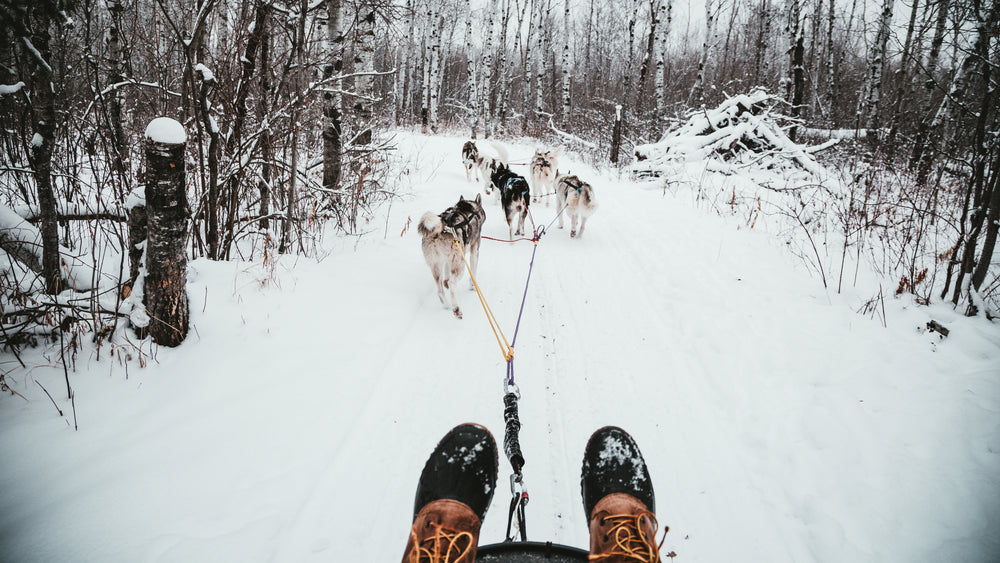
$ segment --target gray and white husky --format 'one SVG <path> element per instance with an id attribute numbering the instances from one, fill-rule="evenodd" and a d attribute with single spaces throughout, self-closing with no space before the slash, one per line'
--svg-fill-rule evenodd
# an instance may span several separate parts
<path id="1" fill-rule="evenodd" d="M 582 237 L 587 219 L 596 209 L 597 205 L 594 199 L 594 193 L 591 185 L 581 180 L 575 175 L 563 175 L 558 178 L 556 189 L 559 210 L 566 206 L 564 213 L 570 215 L 571 225 L 570 237 Z M 559 214 L 558 228 L 563 229 L 563 214 Z M 579 217 L 580 227 L 577 232 L 577 221 Z"/>
<path id="2" fill-rule="evenodd" d="M 565 146 L 561 146 L 554 150 L 544 152 L 536 148 L 535 152 L 530 163 L 530 167 L 529 171 L 531 182 L 532 198 L 535 203 L 539 198 L 545 196 L 554 189 L 555 183 L 558 173 L 558 159 L 562 154 Z M 549 200 L 546 198 L 546 205 L 549 206 Z"/>
<path id="3" fill-rule="evenodd" d="M 462 195 L 456 204 L 439 214 L 428 212 L 424 214 L 419 223 L 417 229 L 422 238 L 422 247 L 425 259 L 432 272 L 437 288 L 438 296 L 443 306 L 450 309 L 458 319 L 462 318 L 455 291 L 455 285 L 461 278 L 464 271 L 463 250 L 469 253 L 469 267 L 474 277 L 477 270 L 481 233 L 486 215 L 481 203 L 481 195 L 477 195 L 474 201 L 466 200 Z M 445 292 L 446 288 L 450 293 L 450 306 L 446 299 Z M 461 249 L 456 243 L 461 243 Z"/>

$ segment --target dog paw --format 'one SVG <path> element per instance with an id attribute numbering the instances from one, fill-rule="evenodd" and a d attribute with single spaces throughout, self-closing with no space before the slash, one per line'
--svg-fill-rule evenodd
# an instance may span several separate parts
<path id="1" fill-rule="evenodd" d="M 463 317 L 459 307 L 457 307 L 453 309 L 453 313 L 457 319 L 462 319 Z"/>
<path id="2" fill-rule="evenodd" d="M 571 238 L 575 238 L 577 234 L 577 232 L 572 230 L 570 234 Z"/>

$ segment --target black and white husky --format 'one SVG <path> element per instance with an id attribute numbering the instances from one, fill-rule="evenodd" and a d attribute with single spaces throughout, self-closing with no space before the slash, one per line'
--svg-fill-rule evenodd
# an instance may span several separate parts
<path id="1" fill-rule="evenodd" d="M 443 306 L 451 309 L 457 318 L 462 318 L 455 291 L 455 284 L 461 279 L 464 269 L 463 250 L 469 253 L 469 267 L 474 277 L 477 270 L 481 233 L 486 215 L 481 203 L 481 195 L 477 195 L 474 201 L 466 200 L 461 196 L 457 203 L 438 215 L 428 211 L 421 219 L 417 228 L 422 237 L 422 247 L 425 259 L 430 268 L 436 284 L 439 298 Z M 451 303 L 446 302 L 445 289 L 450 292 Z M 461 243 L 461 249 L 455 242 Z"/>
<path id="2" fill-rule="evenodd" d="M 508 162 L 508 155 L 506 149 L 499 145 L 491 142 L 492 147 L 496 150 L 497 156 L 493 156 L 479 151 L 477 147 L 473 141 L 468 141 L 463 145 L 462 154 L 462 159 L 467 175 L 467 179 L 471 181 L 474 169 L 477 183 L 481 178 L 484 183 L 484 190 L 487 195 L 491 195 L 491 185 L 488 178 L 501 166 L 506 166 Z"/>
<path id="3" fill-rule="evenodd" d="M 581 180 L 575 175 L 563 175 L 558 178 L 556 189 L 559 210 L 566 206 L 564 213 L 569 215 L 571 220 L 571 237 L 582 237 L 587 219 L 596 209 L 597 205 L 594 199 L 594 193 L 591 185 Z M 563 229 L 563 214 L 560 214 L 558 227 Z M 579 217 L 580 227 L 577 232 L 577 221 Z"/>
<path id="4" fill-rule="evenodd" d="M 465 142 L 462 149 L 462 161 L 467 177 L 468 182 L 472 180 L 471 174 L 474 169 L 476 172 L 476 182 L 480 181 L 479 170 L 479 162 L 481 159 L 478 149 L 475 143 L 471 140 Z"/>
<path id="5" fill-rule="evenodd" d="M 510 238 L 513 239 L 515 235 L 524 236 L 524 222 L 527 215 L 530 198 L 530 188 L 525 178 L 513 172 L 504 164 L 491 174 L 491 182 L 494 188 L 499 190 L 501 197 L 501 203 L 504 209 L 510 233 Z M 517 217 L 517 227 L 515 232 L 514 223 Z"/>
<path id="6" fill-rule="evenodd" d="M 548 195 L 554 188 L 556 179 L 558 172 L 558 159 L 562 154 L 565 147 L 561 146 L 554 150 L 543 152 L 537 148 L 531 160 L 529 170 L 531 182 L 533 201 L 537 202 L 539 198 Z M 548 205 L 550 200 L 546 199 L 546 205 Z"/>

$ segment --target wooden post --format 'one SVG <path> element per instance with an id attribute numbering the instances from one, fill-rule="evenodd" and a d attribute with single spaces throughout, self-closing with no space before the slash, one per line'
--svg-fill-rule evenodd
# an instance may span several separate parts
<path id="1" fill-rule="evenodd" d="M 184 251 L 188 225 L 188 216 L 184 177 L 184 155 L 186 136 L 181 124 L 169 118 L 156 118 L 146 128 L 146 198 L 148 233 L 146 252 L 146 274 L 144 284 L 144 301 L 150 320 L 148 328 L 154 342 L 171 347 L 178 346 L 187 334 L 189 322 L 186 289 L 186 255 Z"/>
<path id="2" fill-rule="evenodd" d="M 613 129 L 611 150 L 610 159 L 612 163 L 617 163 L 618 161 L 621 143 L 622 129 L 623 126 L 622 105 L 618 104 L 616 107 L 616 115 Z"/>

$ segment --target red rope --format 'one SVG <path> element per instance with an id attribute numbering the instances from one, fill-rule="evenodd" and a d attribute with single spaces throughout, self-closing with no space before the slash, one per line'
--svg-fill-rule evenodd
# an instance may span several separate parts
<path id="1" fill-rule="evenodd" d="M 533 242 L 537 239 L 532 238 L 528 238 L 504 239 L 500 239 L 487 236 L 481 236 L 481 238 L 485 239 L 499 242 L 512 243 L 520 241 L 529 241 Z"/>

